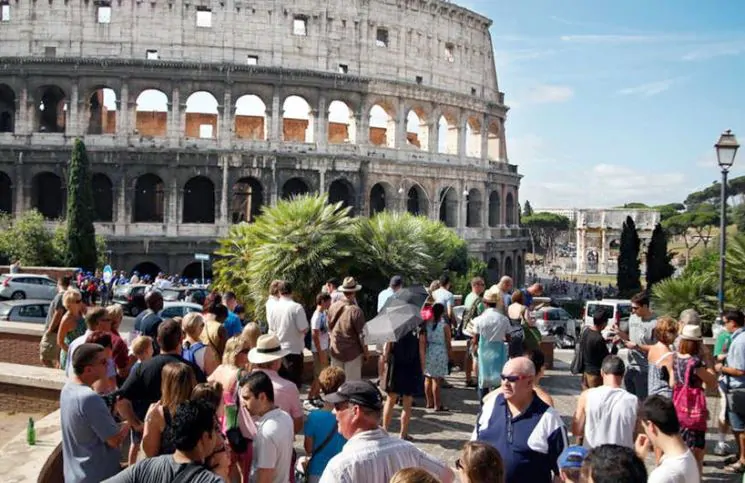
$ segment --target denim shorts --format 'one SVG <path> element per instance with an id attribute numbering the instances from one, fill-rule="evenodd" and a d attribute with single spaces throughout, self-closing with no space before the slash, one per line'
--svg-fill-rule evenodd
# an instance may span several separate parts
<path id="1" fill-rule="evenodd" d="M 727 413 L 729 423 L 731 427 L 734 432 L 745 432 L 745 417 L 734 412 L 729 409 Z"/>

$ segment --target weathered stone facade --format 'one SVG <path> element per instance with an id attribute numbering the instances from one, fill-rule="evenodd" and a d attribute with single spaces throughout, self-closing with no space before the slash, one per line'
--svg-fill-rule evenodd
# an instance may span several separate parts
<path id="1" fill-rule="evenodd" d="M 74 138 L 84 139 L 92 160 L 98 232 L 109 237 L 114 267 L 194 273 L 193 253 L 211 251 L 233 222 L 250 221 L 260 207 L 296 193 L 319 191 L 365 215 L 384 209 L 408 210 L 442 220 L 469 241 L 471 252 L 488 262 L 492 271 L 522 278 L 526 239 L 519 223 L 517 166 L 508 163 L 504 127 L 507 108 L 496 81 L 488 19 L 450 3 L 437 0 L 404 1 L 354 0 L 319 7 L 313 2 L 243 1 L 98 2 L 53 0 L 43 3 L 10 4 L 8 21 L 0 21 L 3 43 L 0 74 L 0 209 L 18 214 L 34 206 L 51 220 L 63 216 L 65 168 Z M 168 105 L 159 113 L 138 108 L 141 92 L 154 89 L 161 92 Z M 187 112 L 191 94 L 206 92 L 216 101 L 216 113 Z M 263 115 L 241 113 L 237 106 L 248 94 L 264 106 Z M 291 116 L 285 102 L 297 95 L 309 105 L 308 116 Z M 331 103 L 341 103 L 349 109 L 349 120 L 329 119 Z M 374 108 L 388 115 L 387 125 L 372 124 Z M 212 27 L 197 27 L 197 15 L 209 15 Z M 115 94 L 115 106 L 104 106 L 104 89 Z"/>

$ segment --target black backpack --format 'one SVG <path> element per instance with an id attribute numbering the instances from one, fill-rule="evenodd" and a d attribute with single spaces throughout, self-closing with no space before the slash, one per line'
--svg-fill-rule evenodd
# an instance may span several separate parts
<path id="1" fill-rule="evenodd" d="M 456 338 L 463 340 L 470 337 L 464 333 L 464 329 L 470 329 L 470 326 L 473 320 L 479 315 L 478 311 L 483 299 L 482 297 L 477 297 L 474 301 L 472 305 L 464 312 L 460 323 L 457 328 L 456 333 Z"/>

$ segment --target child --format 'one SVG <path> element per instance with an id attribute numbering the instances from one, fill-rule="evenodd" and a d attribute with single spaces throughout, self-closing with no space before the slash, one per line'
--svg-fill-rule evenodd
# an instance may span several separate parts
<path id="1" fill-rule="evenodd" d="M 581 446 L 567 446 L 562 452 L 558 459 L 558 464 L 560 472 L 561 481 L 567 483 L 579 483 L 582 464 L 588 453 L 587 449 Z"/>
<path id="2" fill-rule="evenodd" d="M 154 350 L 152 337 L 139 335 L 133 340 L 130 347 L 130 352 L 138 359 L 131 368 L 130 373 L 138 370 L 139 367 L 142 363 L 152 359 Z M 128 457 L 128 464 L 132 465 L 136 463 L 142 437 L 142 433 L 132 429 L 130 433 L 131 441 Z"/>

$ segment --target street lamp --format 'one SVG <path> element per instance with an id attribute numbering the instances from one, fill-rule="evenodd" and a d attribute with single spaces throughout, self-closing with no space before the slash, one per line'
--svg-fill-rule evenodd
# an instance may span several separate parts
<path id="1" fill-rule="evenodd" d="M 725 268 L 726 260 L 725 256 L 726 250 L 726 229 L 727 225 L 726 218 L 727 180 L 728 171 L 732 167 L 739 145 L 735 137 L 730 130 L 726 130 L 720 137 L 715 146 L 718 164 L 721 169 L 722 176 L 720 202 L 721 213 L 720 214 L 720 265 L 719 282 L 718 299 L 720 318 L 724 311 L 724 286 Z"/>

